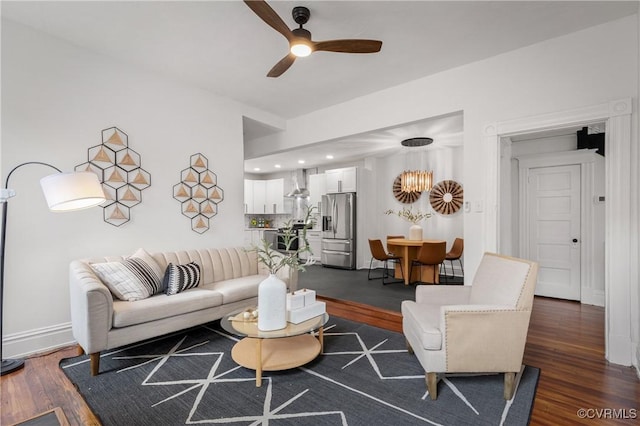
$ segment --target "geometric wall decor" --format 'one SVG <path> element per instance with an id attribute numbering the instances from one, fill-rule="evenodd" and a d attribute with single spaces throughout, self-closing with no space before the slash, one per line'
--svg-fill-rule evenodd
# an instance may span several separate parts
<path id="1" fill-rule="evenodd" d="M 181 171 L 181 181 L 173 187 L 173 198 L 177 200 L 181 203 L 181 211 L 184 216 L 190 218 L 192 230 L 201 234 L 205 232 L 210 228 L 209 220 L 218 213 L 218 204 L 224 200 L 224 190 L 217 185 L 217 175 L 208 169 L 208 159 L 199 152 L 190 156 L 190 167 Z"/>
<path id="2" fill-rule="evenodd" d="M 455 213 L 459 210 L 463 203 L 463 190 L 460 184 L 452 180 L 444 180 L 435 185 L 430 192 L 430 203 L 433 209 L 440 214 L 447 215 Z"/>
<path id="3" fill-rule="evenodd" d="M 120 226 L 130 220 L 131 214 L 131 208 L 142 202 L 142 191 L 151 185 L 151 175 L 141 167 L 141 158 L 137 152 L 128 147 L 128 135 L 116 127 L 102 130 L 102 143 L 88 149 L 88 162 L 75 166 L 75 171 L 90 171 L 96 174 L 102 184 L 106 199 L 102 205 L 104 221 L 115 226 Z"/>

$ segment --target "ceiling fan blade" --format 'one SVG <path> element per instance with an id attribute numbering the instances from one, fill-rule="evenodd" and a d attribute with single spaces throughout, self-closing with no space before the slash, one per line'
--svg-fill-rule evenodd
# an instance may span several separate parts
<path id="1" fill-rule="evenodd" d="M 271 69 L 267 75 L 269 77 L 278 77 L 284 73 L 294 63 L 296 56 L 290 53 L 283 58 Z"/>
<path id="2" fill-rule="evenodd" d="M 243 0 L 251 10 L 266 23 L 284 36 L 290 41 L 294 38 L 292 31 L 273 9 L 263 0 Z"/>
<path id="3" fill-rule="evenodd" d="M 380 51 L 382 45 L 382 41 L 361 39 L 344 39 L 340 40 L 333 40 L 314 42 L 313 51 L 323 51 L 347 53 L 375 53 Z"/>

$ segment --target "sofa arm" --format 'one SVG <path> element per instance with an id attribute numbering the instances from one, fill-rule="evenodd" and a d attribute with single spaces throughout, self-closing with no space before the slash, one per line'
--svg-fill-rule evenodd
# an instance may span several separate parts
<path id="1" fill-rule="evenodd" d="M 70 299 L 72 328 L 74 337 L 86 353 L 96 353 L 108 348 L 108 340 L 107 336 L 112 327 L 113 307 L 113 297 L 108 289 L 95 274 L 88 263 L 80 261 L 72 261 L 69 268 L 70 286 Z"/>
<path id="2" fill-rule="evenodd" d="M 517 310 L 511 306 L 477 305 L 453 305 L 441 307 L 441 329 L 446 347 L 446 353 L 447 371 L 466 372 L 515 372 L 520 371 L 527 335 L 531 311 L 527 310 Z"/>

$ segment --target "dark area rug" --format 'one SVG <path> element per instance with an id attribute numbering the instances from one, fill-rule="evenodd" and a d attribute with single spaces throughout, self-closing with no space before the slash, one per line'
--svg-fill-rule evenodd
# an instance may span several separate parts
<path id="1" fill-rule="evenodd" d="M 270 425 L 501 425 L 526 425 L 529 421 L 539 375 L 539 369 L 526 366 L 517 379 L 519 383 L 512 401 L 503 400 L 503 375 L 447 377 L 440 381 L 438 400 L 432 401 L 427 394 L 423 371 L 415 357 L 407 352 L 404 337 L 400 334 L 337 318 L 330 318 L 325 327 L 323 354 L 305 366 L 285 371 L 264 373 L 262 387 L 255 387 L 255 372 L 238 366 L 231 358 L 230 351 L 238 338 L 223 331 L 217 322 L 103 353 L 99 376 L 91 377 L 87 355 L 63 360 L 59 365 L 75 385 L 104 425 L 181 425 L 185 424 Z"/>

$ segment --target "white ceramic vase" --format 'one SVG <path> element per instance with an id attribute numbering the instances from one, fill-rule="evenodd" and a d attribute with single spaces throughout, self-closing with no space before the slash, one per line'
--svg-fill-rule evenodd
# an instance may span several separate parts
<path id="1" fill-rule="evenodd" d="M 287 290 L 285 282 L 283 281 L 274 274 L 271 274 L 259 284 L 258 295 L 258 329 L 262 331 L 267 331 L 278 330 L 286 327 L 287 323 L 286 318 L 286 294 Z"/>
<path id="2" fill-rule="evenodd" d="M 423 230 L 421 226 L 417 224 L 413 224 L 409 229 L 409 240 L 423 240 Z"/>

